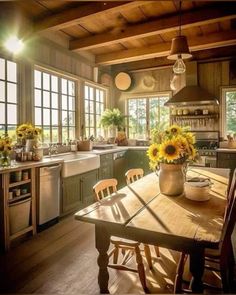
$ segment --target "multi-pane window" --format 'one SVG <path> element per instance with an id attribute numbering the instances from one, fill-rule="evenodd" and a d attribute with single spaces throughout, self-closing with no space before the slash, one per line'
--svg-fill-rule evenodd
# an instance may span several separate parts
<path id="1" fill-rule="evenodd" d="M 128 99 L 128 103 L 127 107 L 128 113 L 128 132 L 129 138 L 146 138 L 150 136 L 150 130 L 158 125 L 158 124 L 167 125 L 169 124 L 169 108 L 164 106 L 164 104 L 170 97 L 166 95 L 167 96 L 162 96 L 149 97 L 139 98 L 134 98 Z"/>
<path id="2" fill-rule="evenodd" d="M 64 142 L 67 140 L 75 138 L 75 82 L 68 79 L 64 78 L 39 70 L 35 70 L 35 93 L 34 97 L 35 117 L 35 125 L 43 129 L 43 142 Z"/>
<path id="3" fill-rule="evenodd" d="M 89 85 L 85 85 L 84 91 L 85 95 L 84 103 L 85 109 L 85 133 L 86 137 L 88 137 L 92 136 L 96 137 L 100 135 L 104 135 L 99 124 L 101 117 L 101 115 L 105 108 L 105 90 Z"/>
<path id="4" fill-rule="evenodd" d="M 9 136 L 14 137 L 15 133 L 16 126 L 18 122 L 18 117 L 17 113 L 18 109 L 18 95 L 17 91 L 18 86 L 17 71 L 17 64 L 9 60 L 0 57 L 0 135 L 6 134 L 7 132 Z"/>
<path id="5" fill-rule="evenodd" d="M 236 88 L 229 88 L 227 89 L 223 89 L 222 106 L 223 132 L 224 134 L 222 135 L 226 137 L 228 134 L 232 136 L 235 134 L 236 134 Z"/>

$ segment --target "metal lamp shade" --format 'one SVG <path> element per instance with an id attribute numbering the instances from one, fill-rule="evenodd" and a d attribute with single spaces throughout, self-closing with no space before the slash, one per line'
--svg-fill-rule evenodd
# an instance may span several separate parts
<path id="1" fill-rule="evenodd" d="M 190 53 L 188 45 L 186 36 L 179 36 L 177 37 L 172 39 L 171 50 L 170 54 L 167 58 L 171 60 L 176 60 L 181 57 L 183 59 L 187 59 L 192 57 L 192 54 Z"/>

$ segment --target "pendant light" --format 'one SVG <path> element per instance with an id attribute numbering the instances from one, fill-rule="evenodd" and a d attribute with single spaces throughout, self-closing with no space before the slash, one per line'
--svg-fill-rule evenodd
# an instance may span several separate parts
<path id="1" fill-rule="evenodd" d="M 173 67 L 173 72 L 176 74 L 180 74 L 184 73 L 186 69 L 185 64 L 183 60 L 188 59 L 192 57 L 192 54 L 190 53 L 188 45 L 186 36 L 181 35 L 181 9 L 182 1 L 180 1 L 179 4 L 179 35 L 176 37 L 172 39 L 171 49 L 170 54 L 167 58 L 171 60 L 176 60 L 176 61 Z"/>

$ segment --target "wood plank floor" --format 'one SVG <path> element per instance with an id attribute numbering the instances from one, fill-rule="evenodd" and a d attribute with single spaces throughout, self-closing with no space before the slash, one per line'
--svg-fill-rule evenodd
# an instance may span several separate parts
<path id="1" fill-rule="evenodd" d="M 98 294 L 99 290 L 97 282 L 97 277 L 98 269 L 96 261 L 97 257 L 97 252 L 95 248 L 94 233 L 94 226 L 74 220 L 73 215 L 62 220 L 57 224 L 33 237 L 16 247 L 12 249 L 6 254 L 0 256 L 0 293 L 20 293 L 29 294 L 33 293 L 44 294 Z M 157 259 L 153 251 L 153 257 L 154 269 L 150 271 L 144 259 L 148 285 L 151 293 L 173 293 L 173 281 L 179 254 L 173 251 L 169 251 L 161 248 L 161 258 Z M 112 294 L 144 294 L 137 273 L 112 270 L 110 269 L 109 289 Z M 208 277 L 210 281 L 219 282 L 217 276 L 210 274 Z M 136 265 L 132 259 L 129 264 Z M 185 276 L 189 276 L 188 271 Z"/>

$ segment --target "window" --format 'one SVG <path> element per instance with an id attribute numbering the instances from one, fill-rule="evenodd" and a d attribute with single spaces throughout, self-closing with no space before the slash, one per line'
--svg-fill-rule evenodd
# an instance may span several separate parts
<path id="1" fill-rule="evenodd" d="M 223 88 L 222 95 L 222 135 L 225 137 L 229 134 L 233 135 L 236 131 L 236 88 Z"/>
<path id="2" fill-rule="evenodd" d="M 104 135 L 99 124 L 101 117 L 102 112 L 104 111 L 105 105 L 105 90 L 97 87 L 86 84 L 85 85 L 85 97 L 84 101 L 85 111 L 85 133 L 86 137 L 88 137 L 92 136 L 96 137 L 100 135 Z"/>
<path id="3" fill-rule="evenodd" d="M 128 103 L 127 107 L 128 113 L 128 132 L 129 138 L 146 138 L 150 136 L 150 130 L 158 124 L 166 125 L 169 124 L 169 108 L 164 106 L 164 103 L 169 99 L 169 95 L 163 95 L 161 96 L 157 96 L 138 98 L 134 98 L 128 99 Z"/>
<path id="4" fill-rule="evenodd" d="M 15 130 L 18 123 L 18 113 L 17 115 L 18 109 L 18 91 L 17 65 L 16 63 L 6 59 L 0 57 L 0 135 L 6 134 L 7 132 L 9 136 L 14 137 L 15 135 Z"/>
<path id="5" fill-rule="evenodd" d="M 75 139 L 75 82 L 68 79 L 64 78 L 45 72 L 39 70 L 35 70 L 35 79 L 34 83 L 35 87 L 34 93 L 35 125 L 43 129 L 43 142 L 64 142 L 69 139 Z"/>

